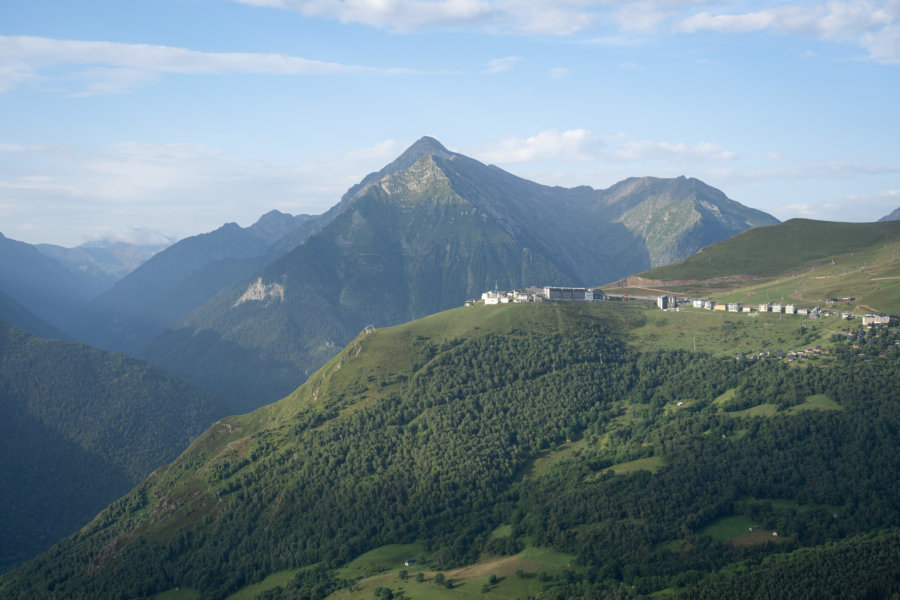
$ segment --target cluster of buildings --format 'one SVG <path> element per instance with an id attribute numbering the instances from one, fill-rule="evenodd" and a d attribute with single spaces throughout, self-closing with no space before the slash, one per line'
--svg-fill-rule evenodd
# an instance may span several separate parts
<path id="1" fill-rule="evenodd" d="M 565 287 L 555 286 L 533 287 L 511 291 L 503 291 L 497 290 L 484 292 L 481 298 L 486 306 L 498 304 L 555 301 L 574 301 L 579 302 L 605 300 L 606 296 L 600 289 L 577 287 Z M 468 307 L 474 304 L 473 299 L 465 302 Z"/>
<path id="2" fill-rule="evenodd" d="M 608 297 L 600 288 L 549 286 L 539 287 L 531 286 L 523 289 L 508 291 L 495 290 L 484 292 L 481 298 L 485 305 L 555 301 L 591 302 L 612 299 L 628 299 L 628 297 Z M 675 295 L 665 294 L 657 297 L 656 301 L 659 308 L 665 310 L 673 309 L 686 304 L 702 309 L 735 313 L 776 313 L 806 316 L 813 318 L 836 316 L 845 319 L 852 319 L 861 316 L 850 313 L 824 310 L 819 307 L 809 308 L 799 307 L 793 304 L 769 303 L 745 306 L 739 303 L 719 303 L 706 299 L 678 299 Z M 862 317 L 862 324 L 865 326 L 890 325 L 890 316 L 883 314 L 867 314 Z M 466 300 L 465 306 L 474 306 L 475 300 Z M 836 300 L 853 300 L 851 297 L 842 299 L 829 299 L 829 302 Z"/>
<path id="3" fill-rule="evenodd" d="M 673 295 L 666 294 L 658 297 L 657 304 L 660 309 L 666 310 L 675 308 L 680 304 L 689 304 L 695 308 L 736 313 L 742 312 L 776 313 L 807 316 L 814 318 L 829 316 L 837 316 L 844 319 L 850 319 L 858 317 L 850 313 L 824 310 L 819 307 L 809 308 L 798 307 L 793 304 L 767 303 L 751 306 L 744 306 L 739 303 L 717 303 L 711 300 L 687 299 L 680 301 Z M 868 314 L 861 317 L 864 326 L 885 325 L 890 324 L 890 316 L 883 314 Z"/>

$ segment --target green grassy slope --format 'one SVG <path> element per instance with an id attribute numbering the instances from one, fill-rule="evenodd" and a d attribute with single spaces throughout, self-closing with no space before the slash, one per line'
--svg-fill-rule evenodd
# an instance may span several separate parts
<path id="1" fill-rule="evenodd" d="M 713 313 L 697 315 L 698 346 L 714 354 L 674 349 L 672 325 L 644 303 L 608 303 L 461 307 L 414 322 L 361 335 L 289 397 L 247 415 L 222 420 L 198 439 L 183 455 L 99 515 L 89 526 L 45 555 L 0 580 L 3 597 L 159 597 L 370 598 L 376 595 L 461 598 L 576 597 L 626 592 L 626 597 L 699 588 L 742 564 L 900 525 L 900 390 L 893 384 L 900 372 L 893 336 L 874 332 L 867 357 L 840 342 L 826 355 L 801 361 L 735 360 L 731 350 L 713 339 Z M 719 523 L 742 523 L 741 518 L 780 534 L 781 543 L 732 538 Z M 733 324 L 731 335 L 755 335 L 761 321 L 746 318 Z M 804 345 L 806 333 L 794 328 L 778 331 L 785 345 Z M 892 573 L 883 564 L 873 577 Z"/>
<path id="2" fill-rule="evenodd" d="M 900 222 L 866 223 L 837 223 L 795 219 L 775 226 L 756 228 L 705 248 L 698 254 L 677 264 L 650 270 L 628 279 L 624 284 L 702 297 L 710 297 L 721 302 L 737 301 L 752 304 L 770 302 L 793 302 L 805 306 L 825 305 L 827 298 L 855 297 L 855 301 L 842 307 L 857 312 L 879 312 L 900 313 Z"/>

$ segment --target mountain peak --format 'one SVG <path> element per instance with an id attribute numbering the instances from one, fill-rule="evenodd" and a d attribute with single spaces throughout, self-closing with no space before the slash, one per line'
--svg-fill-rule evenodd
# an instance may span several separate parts
<path id="1" fill-rule="evenodd" d="M 358 184 L 350 188 L 343 197 L 339 207 L 346 201 L 356 196 L 373 184 L 385 177 L 407 170 L 419 160 L 425 156 L 436 155 L 449 158 L 455 155 L 449 151 L 433 137 L 423 136 L 403 152 L 399 157 L 377 172 L 371 173 Z"/>

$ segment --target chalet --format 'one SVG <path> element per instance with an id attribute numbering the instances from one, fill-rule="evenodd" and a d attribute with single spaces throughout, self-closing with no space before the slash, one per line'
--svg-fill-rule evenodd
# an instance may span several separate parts
<path id="1" fill-rule="evenodd" d="M 796 312 L 796 314 L 801 315 L 808 315 L 809 311 L 809 309 L 803 308 L 798 308 Z"/>
<path id="2" fill-rule="evenodd" d="M 770 311 L 776 313 L 782 313 L 783 311 L 781 304 L 777 303 L 772 303 L 770 307 Z"/>
<path id="3" fill-rule="evenodd" d="M 751 313 L 752 311 L 752 307 L 748 306 L 743 306 L 741 309 L 742 312 L 747 313 Z"/>
<path id="4" fill-rule="evenodd" d="M 713 309 L 713 310 L 718 311 L 726 311 L 727 309 L 727 305 L 723 304 L 714 304 Z"/>
<path id="5" fill-rule="evenodd" d="M 770 305 L 768 304 L 760 304 L 758 307 L 758 311 L 761 312 L 769 312 L 770 310 Z"/>
<path id="6" fill-rule="evenodd" d="M 472 307 L 474 304 L 474 300 L 466 300 L 464 304 L 465 307 Z"/>
<path id="7" fill-rule="evenodd" d="M 738 313 L 736 312 L 741 312 L 741 305 L 738 303 L 729 303 L 727 306 L 727 311 L 729 312 Z"/>
<path id="8" fill-rule="evenodd" d="M 784 310 L 785 314 L 796 314 L 796 309 L 795 305 L 791 304 L 785 305 Z"/>
<path id="9" fill-rule="evenodd" d="M 707 309 L 708 310 L 714 310 L 716 305 L 717 304 L 713 301 L 707 300 L 708 301 L 704 301 L 703 308 Z"/>
<path id="10" fill-rule="evenodd" d="M 703 308 L 704 306 L 704 302 L 705 301 L 696 299 L 692 301 L 692 306 L 695 308 Z"/>

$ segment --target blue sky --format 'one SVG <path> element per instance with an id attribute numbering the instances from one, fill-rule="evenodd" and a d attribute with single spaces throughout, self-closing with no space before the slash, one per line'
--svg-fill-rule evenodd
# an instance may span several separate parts
<path id="1" fill-rule="evenodd" d="M 432 135 L 449 148 L 544 184 L 605 188 L 628 176 L 694 176 L 722 190 L 733 199 L 784 219 L 799 217 L 852 221 L 874 221 L 900 205 L 900 1 L 766 2 L 683 0 L 523 0 L 33 0 L 0 3 L 0 233 L 15 239 L 72 246 L 105 236 L 140 241 L 202 233 L 231 220 L 245 226 L 272 208 L 295 214 L 324 212 L 355 182 L 386 164 L 421 136 Z"/>

